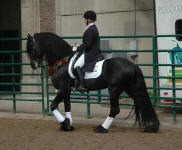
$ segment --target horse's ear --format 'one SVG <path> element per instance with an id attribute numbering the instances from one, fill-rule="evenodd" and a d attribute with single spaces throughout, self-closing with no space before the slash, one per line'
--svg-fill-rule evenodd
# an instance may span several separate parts
<path id="1" fill-rule="evenodd" d="M 31 37 L 31 34 L 28 33 L 27 36 L 28 39 L 31 39 L 32 35 Z"/>

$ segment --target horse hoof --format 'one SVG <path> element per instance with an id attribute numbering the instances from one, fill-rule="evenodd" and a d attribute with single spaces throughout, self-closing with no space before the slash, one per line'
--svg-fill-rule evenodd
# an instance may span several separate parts
<path id="1" fill-rule="evenodd" d="M 70 126 L 70 130 L 69 131 L 74 131 L 75 130 L 74 126 Z M 69 130 L 67 130 L 61 126 L 60 129 L 62 131 L 67 131 Z"/>
<path id="2" fill-rule="evenodd" d="M 143 132 L 154 133 L 152 132 L 157 132 L 158 130 L 159 129 L 154 127 L 148 126 L 150 127 L 146 127 Z"/>
<path id="3" fill-rule="evenodd" d="M 65 118 L 65 119 L 61 124 L 60 130 L 63 131 L 71 131 L 71 129 L 70 120 L 67 118 Z M 73 127 L 72 130 L 74 129 Z"/>
<path id="4" fill-rule="evenodd" d="M 95 133 L 108 133 L 108 129 L 103 128 L 101 125 L 98 125 L 94 130 Z"/>
<path id="5" fill-rule="evenodd" d="M 74 131 L 75 130 L 74 126 L 70 126 L 70 131 Z"/>

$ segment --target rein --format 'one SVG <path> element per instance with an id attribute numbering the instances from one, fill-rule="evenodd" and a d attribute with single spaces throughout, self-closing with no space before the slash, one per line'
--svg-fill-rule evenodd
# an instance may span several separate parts
<path id="1" fill-rule="evenodd" d="M 57 60 L 54 64 L 54 65 L 49 67 L 46 72 L 48 73 L 52 73 L 55 72 L 60 65 L 67 63 L 68 59 L 68 57 L 64 57 L 66 58 L 63 58 L 59 60 Z"/>

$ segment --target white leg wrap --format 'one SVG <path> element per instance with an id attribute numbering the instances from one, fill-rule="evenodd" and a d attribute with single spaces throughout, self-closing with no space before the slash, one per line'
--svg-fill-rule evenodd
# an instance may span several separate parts
<path id="1" fill-rule="evenodd" d="M 103 123 L 102 126 L 103 127 L 106 129 L 110 129 L 108 128 L 110 127 L 112 123 L 114 118 L 113 117 L 109 117 L 109 115 Z"/>
<path id="2" fill-rule="evenodd" d="M 65 119 L 57 109 L 56 109 L 53 111 L 52 112 L 56 118 L 59 123 L 62 123 Z"/>
<path id="3" fill-rule="evenodd" d="M 70 121 L 70 125 L 72 125 L 72 121 L 73 123 L 72 118 L 71 112 L 66 112 L 66 119 L 67 117 Z"/>

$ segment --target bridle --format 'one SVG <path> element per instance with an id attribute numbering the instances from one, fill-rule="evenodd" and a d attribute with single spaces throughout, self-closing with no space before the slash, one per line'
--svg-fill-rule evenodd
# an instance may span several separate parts
<path id="1" fill-rule="evenodd" d="M 35 38 L 29 34 L 28 37 L 28 39 L 31 44 L 31 50 L 30 48 L 28 52 L 31 56 L 29 57 L 32 57 L 31 60 L 32 65 L 35 66 L 35 62 L 37 62 L 39 67 L 41 62 L 41 57 L 39 52 L 37 51 L 39 50 L 38 47 L 39 49 L 38 44 L 36 44 Z M 38 67 L 34 67 L 35 69 Z"/>
<path id="2" fill-rule="evenodd" d="M 33 51 L 36 51 L 37 47 L 35 42 L 35 38 L 32 36 L 33 47 Z"/>

